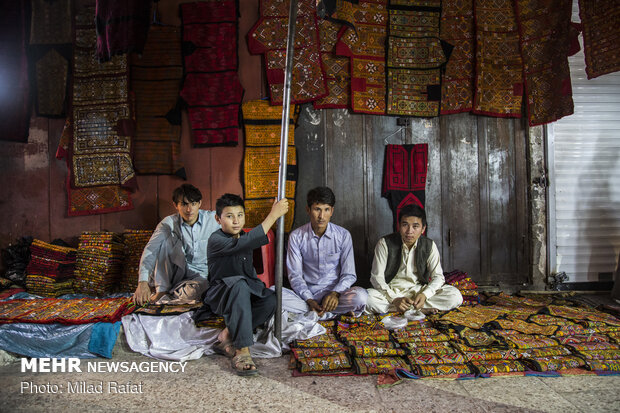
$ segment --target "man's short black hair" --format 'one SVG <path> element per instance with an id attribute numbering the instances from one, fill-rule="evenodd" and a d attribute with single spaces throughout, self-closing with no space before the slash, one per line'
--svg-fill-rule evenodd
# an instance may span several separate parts
<path id="1" fill-rule="evenodd" d="M 238 195 L 234 194 L 226 193 L 219 198 L 216 202 L 216 215 L 220 218 L 222 212 L 225 207 L 234 206 L 241 206 L 245 211 L 244 200 Z"/>
<path id="2" fill-rule="evenodd" d="M 404 218 L 414 216 L 412 217 L 417 217 L 421 219 L 423 226 L 427 226 L 426 215 L 425 210 L 418 205 L 414 204 L 404 206 L 399 213 L 399 225 Z"/>
<path id="3" fill-rule="evenodd" d="M 198 202 L 202 200 L 202 195 L 199 189 L 194 186 L 190 184 L 182 184 L 173 191 L 172 198 L 175 205 L 186 200 L 190 203 L 193 202 Z"/>
<path id="4" fill-rule="evenodd" d="M 317 187 L 310 190 L 307 195 L 307 206 L 311 208 L 314 203 L 321 204 L 326 204 L 334 207 L 336 201 L 335 196 L 332 190 L 328 187 Z"/>

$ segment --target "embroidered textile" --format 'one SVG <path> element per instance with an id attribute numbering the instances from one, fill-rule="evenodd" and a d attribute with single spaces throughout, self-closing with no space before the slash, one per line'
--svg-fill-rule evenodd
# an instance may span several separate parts
<path id="1" fill-rule="evenodd" d="M 291 103 L 298 104 L 308 102 L 327 96 L 328 91 L 319 40 L 319 33 L 314 0 L 300 0 L 298 4 L 293 62 L 291 77 Z M 260 0 L 261 17 L 248 34 L 248 48 L 251 54 L 264 54 L 266 67 L 266 75 L 269 87 L 271 105 L 282 105 L 284 88 L 284 75 L 286 63 L 286 46 L 288 27 L 288 2 L 277 0 Z"/>
<path id="2" fill-rule="evenodd" d="M 554 371 L 577 368 L 585 365 L 584 360 L 576 356 L 549 356 L 551 357 L 528 358 L 523 359 L 523 362 L 536 371 Z"/>
<path id="3" fill-rule="evenodd" d="M 349 57 L 351 74 L 351 108 L 353 112 L 382 115 L 386 113 L 386 68 L 385 64 L 387 25 L 388 21 L 387 0 L 360 0 L 358 4 L 354 4 L 352 8 L 353 25 L 355 29 L 347 28 L 340 38 L 336 45 L 336 55 Z"/>
<path id="4" fill-rule="evenodd" d="M 498 349 L 494 350 L 489 350 L 483 349 L 479 350 L 473 349 L 475 351 L 462 351 L 464 357 L 466 362 L 473 361 L 498 360 L 515 360 L 521 358 L 521 354 L 517 350 L 513 349 L 505 350 Z"/>
<path id="5" fill-rule="evenodd" d="M 474 307 L 458 308 L 444 315 L 440 319 L 441 322 L 447 322 L 472 328 L 473 329 L 480 329 L 483 325 L 496 319 L 503 313 L 494 308 L 478 306 Z"/>
<path id="6" fill-rule="evenodd" d="M 602 75 L 620 70 L 620 33 L 618 29 L 620 25 L 620 9 L 616 0 L 579 0 L 579 12 L 581 23 L 583 28 L 584 50 L 586 65 L 586 72 L 588 79 L 595 78 Z"/>
<path id="7" fill-rule="evenodd" d="M 344 352 L 346 347 L 344 344 L 339 341 L 334 334 L 326 333 L 309 339 L 301 340 L 296 340 L 293 347 L 302 348 L 337 348 Z"/>
<path id="8" fill-rule="evenodd" d="M 245 206 L 246 210 L 246 226 L 254 227 L 260 224 L 270 211 L 273 204 L 273 200 L 278 194 L 278 181 L 279 171 L 282 106 L 270 106 L 268 102 L 263 100 L 247 101 L 242 106 L 245 134 L 245 146 L 243 176 Z M 294 215 L 294 203 L 297 174 L 296 156 L 294 134 L 296 115 L 296 108 L 293 104 L 290 109 L 289 130 L 287 154 L 287 170 L 285 194 L 289 201 L 289 211 L 285 216 L 285 231 L 291 231 Z"/>
<path id="9" fill-rule="evenodd" d="M 48 297 L 56 297 L 60 295 L 73 292 L 73 280 L 76 257 L 76 249 L 49 244 L 40 240 L 34 239 L 30 247 L 30 260 L 26 268 L 26 288 L 30 293 Z"/>
<path id="10" fill-rule="evenodd" d="M 620 320 L 612 315 L 604 313 L 599 311 L 582 308 L 569 307 L 564 305 L 549 305 L 548 308 L 550 314 L 556 316 L 562 317 L 574 320 L 585 320 L 598 322 L 602 322 L 616 326 L 620 326 Z"/>
<path id="11" fill-rule="evenodd" d="M 525 366 L 517 360 L 503 360 L 501 361 L 472 361 L 472 364 L 475 370 L 480 374 L 503 373 L 518 372 L 522 372 L 526 370 Z"/>
<path id="12" fill-rule="evenodd" d="M 611 371 L 620 372 L 620 360 L 604 360 L 598 361 L 590 360 L 587 361 L 585 366 L 587 370 L 606 371 Z"/>
<path id="13" fill-rule="evenodd" d="M 518 331 L 527 334 L 553 335 L 559 327 L 551 325 L 545 326 L 541 326 L 537 324 L 527 322 L 522 320 L 517 320 L 499 319 L 494 322 L 498 325 L 503 329 L 510 329 Z"/>
<path id="14" fill-rule="evenodd" d="M 440 18 L 440 2 L 430 6 L 427 2 L 414 2 L 403 3 L 398 1 L 390 0 L 389 13 L 387 51 L 387 96 L 386 111 L 388 115 L 404 115 L 429 117 L 438 115 L 441 95 L 441 79 L 440 68 L 446 63 L 447 58 L 444 46 L 439 38 Z"/>
<path id="15" fill-rule="evenodd" d="M 304 358 L 315 358 L 326 357 L 338 354 L 343 353 L 341 349 L 335 348 L 298 348 L 294 347 L 290 349 L 297 360 Z"/>
<path id="16" fill-rule="evenodd" d="M 353 361 L 357 374 L 386 374 L 392 372 L 397 368 L 404 369 L 409 369 L 407 364 L 401 357 L 363 357 L 365 358 L 355 357 Z"/>
<path id="17" fill-rule="evenodd" d="M 572 343 L 566 344 L 570 347 L 575 350 L 579 351 L 588 350 L 586 351 L 595 350 L 619 350 L 620 346 L 616 344 L 612 343 L 604 342 L 587 342 L 583 343 Z"/>
<path id="18" fill-rule="evenodd" d="M 225 322 L 223 317 L 214 316 L 207 319 L 201 320 L 197 322 L 195 322 L 195 326 L 198 328 L 206 327 L 209 328 L 223 329 L 226 327 Z"/>
<path id="19" fill-rule="evenodd" d="M 440 28 L 440 36 L 442 40 L 454 46 L 442 77 L 441 107 L 440 114 L 446 114 L 466 112 L 472 111 L 474 87 L 474 53 L 475 49 L 473 4 L 473 0 L 443 0 Z"/>
<path id="20" fill-rule="evenodd" d="M 554 339 L 542 336 L 538 336 L 532 335 L 519 334 L 517 335 L 510 335 L 505 337 L 505 340 L 510 343 L 515 347 L 521 349 L 525 349 L 546 347 L 557 346 L 558 342 Z"/>
<path id="21" fill-rule="evenodd" d="M 31 0 L 30 45 L 53 44 L 65 44 L 72 43 L 71 26 L 72 13 L 70 0 L 57 0 L 53 1 L 43 0 Z"/>
<path id="22" fill-rule="evenodd" d="M 119 321 L 121 317 L 132 312 L 131 298 L 126 297 L 101 299 L 93 298 L 65 299 L 52 298 L 34 299 L 17 299 L 0 302 L 0 323 L 37 323 L 46 324 L 50 323 L 73 324 L 82 324 L 100 322 L 114 322 Z"/>
<path id="23" fill-rule="evenodd" d="M 583 356 L 587 361 L 592 360 L 620 360 L 620 350 L 616 349 L 610 349 L 606 350 L 582 350 L 578 351 L 579 355 Z"/>
<path id="24" fill-rule="evenodd" d="M 206 2 L 184 3 L 180 5 L 180 9 L 183 27 L 183 60 L 185 76 L 180 94 L 187 106 L 189 120 L 193 133 L 193 147 L 223 146 L 236 146 L 238 141 L 239 111 L 243 95 L 243 90 L 238 77 L 237 31 L 238 21 L 236 0 L 223 0 Z"/>
<path id="25" fill-rule="evenodd" d="M 441 332 L 435 328 L 430 327 L 428 328 L 415 328 L 399 330 L 392 331 L 393 336 L 402 338 L 411 337 L 422 336 L 437 335 Z"/>
<path id="26" fill-rule="evenodd" d="M 178 27 L 154 25 L 150 29 L 142 55 L 131 54 L 131 84 L 136 103 L 136 132 L 134 142 L 134 166 L 138 174 L 176 174 L 184 179 L 186 173 L 180 160 L 181 142 L 181 114 L 178 100 L 183 74 L 181 51 L 181 31 Z"/>
<path id="27" fill-rule="evenodd" d="M 470 367 L 466 364 L 436 364 L 434 365 L 412 365 L 412 371 L 416 374 L 420 376 L 427 377 L 439 376 L 460 375 L 465 375 L 474 374 Z"/>
<path id="28" fill-rule="evenodd" d="M 71 187 L 76 189 L 88 187 L 114 185 L 129 188 L 135 187 L 135 175 L 132 163 L 132 137 L 134 129 L 129 99 L 127 56 L 115 56 L 108 62 L 100 63 L 96 60 L 95 53 L 96 34 L 93 20 L 94 10 L 94 1 L 83 1 L 83 7 L 77 8 L 75 16 L 75 35 L 73 69 L 72 106 L 72 120 L 73 132 L 67 160 L 70 167 Z"/>
<path id="29" fill-rule="evenodd" d="M 96 9 L 97 47 L 97 56 L 100 62 L 108 61 L 112 56 L 132 52 L 140 53 L 143 51 L 149 29 L 152 0 L 125 0 L 121 2 L 113 0 L 97 0 Z"/>
<path id="30" fill-rule="evenodd" d="M 588 342 L 608 342 L 609 338 L 606 336 L 598 334 L 584 334 L 574 335 L 558 336 L 556 332 L 556 340 L 561 344 L 570 344 Z"/>
<path id="31" fill-rule="evenodd" d="M 540 325 L 553 325 L 560 326 L 575 325 L 575 323 L 569 320 L 563 318 L 552 316 L 545 314 L 535 314 L 529 317 L 529 321 L 533 322 Z"/>
<path id="32" fill-rule="evenodd" d="M 468 327 L 466 327 L 459 332 L 460 337 L 468 346 L 475 347 L 488 347 L 497 345 L 499 342 L 497 338 L 488 333 L 484 331 L 472 329 Z"/>
<path id="33" fill-rule="evenodd" d="M 335 371 L 339 371 L 351 368 L 351 364 L 346 354 L 342 353 L 337 353 L 335 354 L 322 357 L 310 358 L 302 358 L 298 359 L 299 366 L 299 370 L 301 373 L 314 372 Z"/>
<path id="34" fill-rule="evenodd" d="M 408 343 L 404 344 L 412 347 L 408 347 L 411 356 L 414 356 L 428 354 L 444 355 L 454 353 L 454 349 L 452 346 L 448 346 L 442 345 L 443 346 L 424 347 L 420 347 L 413 343 Z M 449 344 L 446 342 L 439 342 L 442 344 Z"/>
<path id="35" fill-rule="evenodd" d="M 326 80 L 328 95 L 312 102 L 315 109 L 336 108 L 348 108 L 350 105 L 350 59 L 347 57 L 337 56 L 335 53 L 335 45 L 338 39 L 338 34 L 340 26 L 328 20 L 320 19 L 318 25 L 320 43 L 321 59 Z"/>
<path id="36" fill-rule="evenodd" d="M 400 343 L 412 350 L 419 348 L 440 348 L 445 347 L 451 349 L 451 344 L 447 341 L 412 341 L 407 338 L 404 338 L 395 340 Z M 439 350 L 442 351 L 444 350 Z"/>
<path id="37" fill-rule="evenodd" d="M 515 2 L 515 8 L 520 36 L 520 48 L 523 60 L 523 73 L 526 97 L 528 122 L 532 126 L 552 122 L 573 113 L 573 106 L 570 72 L 568 62 L 569 49 L 571 44 L 571 24 L 572 0 L 522 0 Z"/>
<path id="38" fill-rule="evenodd" d="M 523 92 L 522 74 L 523 68 L 519 45 L 519 37 L 513 3 L 509 0 L 474 0 L 474 14 L 476 37 L 476 69 L 475 88 L 473 107 L 473 113 L 492 116 L 507 117 L 521 117 L 521 111 Z"/>
<path id="39" fill-rule="evenodd" d="M 80 236 L 80 240 L 77 252 L 75 272 L 75 290 L 87 294 L 101 295 L 112 292 L 117 289 L 121 275 L 121 267 L 123 262 L 125 249 L 120 235 L 112 232 L 83 232 Z"/>
<path id="40" fill-rule="evenodd" d="M 139 267 L 142 253 L 151 236 L 153 231 L 147 230 L 125 230 L 123 233 L 123 242 L 125 246 L 125 257 L 123 262 L 121 275 L 119 283 L 120 291 L 129 292 L 133 292 L 137 289 L 139 274 Z"/>
<path id="41" fill-rule="evenodd" d="M 570 355 L 571 351 L 567 347 L 563 346 L 552 346 L 554 347 L 534 348 L 520 350 L 521 356 L 523 358 L 536 358 L 556 356 L 563 356 Z"/>
<path id="42" fill-rule="evenodd" d="M 395 230 L 397 229 L 401 210 L 405 206 L 413 204 L 425 208 L 425 190 L 428 162 L 428 144 L 419 144 L 399 145 L 387 144 L 386 148 L 384 164 L 382 190 L 381 195 L 388 200 L 391 209 L 393 214 L 393 223 Z"/>
<path id="43" fill-rule="evenodd" d="M 457 352 L 445 354 L 435 354 L 431 353 L 419 355 L 409 355 L 408 359 L 411 365 L 416 364 L 443 364 L 466 363 L 465 359 L 463 355 Z"/>
<path id="44" fill-rule="evenodd" d="M 349 343 L 351 351 L 351 354 L 357 357 L 386 357 L 401 356 L 405 355 L 405 350 L 401 348 L 396 348 L 393 343 L 389 342 L 374 341 L 350 341 Z"/>
<path id="45" fill-rule="evenodd" d="M 202 306 L 202 303 L 198 303 L 196 304 L 149 304 L 143 307 L 138 308 L 134 312 L 136 313 L 154 316 L 158 316 L 177 315 L 190 311 L 196 310 Z"/>
<path id="46" fill-rule="evenodd" d="M 28 39 L 27 29 L 28 25 L 28 7 L 26 1 L 3 0 L 0 3 L 0 38 L 2 42 L 0 50 L 0 62 L 2 62 L 2 79 L 0 85 L 0 123 L 3 129 L 0 140 L 16 142 L 28 142 L 29 126 L 31 111 L 26 48 Z"/>

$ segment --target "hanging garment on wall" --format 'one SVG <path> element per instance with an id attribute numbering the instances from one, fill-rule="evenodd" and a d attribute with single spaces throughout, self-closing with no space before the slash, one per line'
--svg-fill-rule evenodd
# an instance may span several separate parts
<path id="1" fill-rule="evenodd" d="M 382 190 L 382 197 L 386 197 L 393 212 L 394 224 L 395 231 L 397 227 L 400 211 L 404 206 L 412 204 L 418 205 L 423 208 L 425 207 L 425 189 L 427 170 L 428 148 L 428 144 L 418 144 L 398 145 L 390 144 L 386 146 L 384 166 Z"/>
<path id="2" fill-rule="evenodd" d="M 30 96 L 28 76 L 28 64 L 26 56 L 26 45 L 28 37 L 28 2 L 22 1 L 17 2 L 13 0 L 0 0 L 0 38 L 2 43 L 0 49 L 0 122 L 2 129 L 0 140 L 19 142 L 27 142 L 29 133 L 30 109 Z"/>
<path id="3" fill-rule="evenodd" d="M 296 104 L 313 101 L 326 96 L 328 92 L 321 56 L 318 31 L 315 0 L 299 0 L 298 7 L 294 47 L 293 64 L 291 75 L 291 102 Z M 260 7 L 261 17 L 248 34 L 248 47 L 251 54 L 264 54 L 265 60 L 267 81 L 269 85 L 270 100 L 273 105 L 281 105 L 283 100 L 284 82 L 288 26 L 289 2 L 280 0 L 260 0 Z"/>
<path id="4" fill-rule="evenodd" d="M 523 75 L 527 100 L 527 113 L 529 126 L 533 126 L 555 121 L 565 116 L 572 114 L 574 109 L 568 60 L 571 38 L 574 28 L 571 23 L 572 0 L 516 0 L 515 5 L 516 14 L 520 35 L 520 48 L 523 59 Z"/>
<path id="5" fill-rule="evenodd" d="M 267 100 L 256 100 L 243 103 L 243 114 L 245 133 L 245 148 L 243 170 L 243 180 L 246 215 L 246 227 L 254 227 L 260 224 L 269 213 L 273 203 L 278 194 L 278 185 L 282 113 L 282 106 L 271 106 Z M 286 185 L 285 195 L 289 202 L 289 211 L 285 216 L 285 231 L 290 231 L 292 227 L 295 207 L 295 194 L 297 175 L 296 155 L 294 137 L 294 132 L 297 114 L 295 105 L 290 105 L 290 120 L 288 138 Z"/>
<path id="6" fill-rule="evenodd" d="M 96 5 L 97 57 L 101 63 L 110 60 L 112 56 L 131 52 L 142 53 L 146 40 L 151 18 L 150 13 L 153 0 L 96 0 Z"/>
<path id="7" fill-rule="evenodd" d="M 620 71 L 620 8 L 617 0 L 579 0 L 579 13 L 583 29 L 584 50 L 586 65 L 586 72 L 588 79 L 595 78 L 604 74 Z"/>
<path id="8" fill-rule="evenodd" d="M 236 0 L 224 0 L 207 2 L 185 3 L 180 5 L 183 28 L 183 60 L 185 75 L 181 96 L 187 105 L 189 120 L 193 133 L 193 147 L 224 146 L 235 146 L 238 142 L 239 112 L 243 94 L 243 89 L 238 78 L 237 28 L 238 24 Z"/>
<path id="9" fill-rule="evenodd" d="M 389 0 L 389 14 L 387 52 L 387 94 L 386 111 L 388 115 L 421 116 L 425 117 L 438 116 L 441 96 L 441 67 L 445 65 L 452 47 L 439 39 L 441 0 L 422 0 L 418 1 L 398 0 Z"/>
<path id="10" fill-rule="evenodd" d="M 386 113 L 386 74 L 385 61 L 388 14 L 387 7 L 387 0 L 360 0 L 358 4 L 353 6 L 353 23 L 355 29 L 347 28 L 336 44 L 336 55 L 350 57 L 351 83 L 351 108 L 353 112 L 382 115 Z"/>
<path id="11" fill-rule="evenodd" d="M 475 50 L 474 27 L 473 0 L 443 0 L 440 30 L 440 39 L 455 46 L 447 63 L 445 71 L 442 76 L 441 108 L 440 114 L 451 114 L 471 111 L 473 104 L 474 82 L 474 56 Z"/>
<path id="12" fill-rule="evenodd" d="M 33 94 L 37 115 L 48 117 L 64 117 L 72 49 L 71 23 L 72 19 L 71 0 L 59 0 L 51 2 L 44 0 L 31 0 L 32 9 L 29 53 L 34 89 Z"/>
<path id="13" fill-rule="evenodd" d="M 136 132 L 134 142 L 134 166 L 138 174 L 174 174 L 186 178 L 185 171 L 180 159 L 181 143 L 181 113 L 179 105 L 179 95 L 183 74 L 181 50 L 181 31 L 178 27 L 152 25 L 142 56 L 131 54 L 131 88 L 135 96 L 136 108 Z"/>
<path id="14" fill-rule="evenodd" d="M 133 204 L 131 199 L 129 190 L 123 188 L 117 185 L 110 185 L 82 188 L 73 188 L 71 185 L 71 169 L 69 166 L 69 172 L 66 179 L 67 203 L 67 216 L 77 216 L 108 213 L 134 209 Z M 57 159 L 66 159 L 68 166 L 69 150 L 72 141 L 73 129 L 72 122 L 68 119 L 62 133 L 56 155 Z"/>
<path id="15" fill-rule="evenodd" d="M 112 185 L 117 185 L 132 189 L 136 184 L 132 160 L 132 138 L 135 128 L 129 100 L 129 86 L 127 56 L 115 56 L 109 61 L 101 64 L 97 60 L 95 54 L 96 33 L 93 19 L 94 11 L 94 1 L 84 1 L 75 13 L 75 37 L 73 67 L 72 103 L 71 112 L 73 131 L 68 160 L 71 170 L 71 187 L 78 188 Z"/>
<path id="16" fill-rule="evenodd" d="M 520 117 L 523 97 L 523 68 L 519 45 L 519 37 L 514 8 L 512 0 L 474 0 L 474 8 L 476 39 L 476 87 L 474 97 L 473 113 L 499 117 Z"/>
<path id="17" fill-rule="evenodd" d="M 315 109 L 334 108 L 348 108 L 350 105 L 350 63 L 349 58 L 335 55 L 335 45 L 337 41 L 338 33 L 341 27 L 339 24 L 326 20 L 320 20 L 318 24 L 319 30 L 322 63 L 326 78 L 329 95 L 314 101 L 313 105 Z"/>

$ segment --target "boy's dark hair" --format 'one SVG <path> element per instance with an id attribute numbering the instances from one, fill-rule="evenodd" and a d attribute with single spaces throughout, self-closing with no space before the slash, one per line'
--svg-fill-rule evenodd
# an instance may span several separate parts
<path id="1" fill-rule="evenodd" d="M 193 202 L 198 202 L 202 200 L 202 195 L 199 189 L 194 186 L 190 184 L 183 184 L 178 187 L 173 191 L 172 198 L 175 205 L 181 202 L 185 199 L 190 203 Z"/>
<path id="2" fill-rule="evenodd" d="M 335 196 L 332 190 L 328 187 L 317 187 L 310 190 L 307 195 L 307 206 L 310 207 L 315 203 L 320 204 L 326 204 L 334 207 L 336 201 Z"/>
<path id="3" fill-rule="evenodd" d="M 225 207 L 234 206 L 241 206 L 245 211 L 244 200 L 238 195 L 227 193 L 219 198 L 216 202 L 216 215 L 220 218 L 222 212 Z"/>
<path id="4" fill-rule="evenodd" d="M 426 215 L 425 210 L 419 206 L 414 204 L 404 206 L 399 213 L 399 224 L 404 218 L 414 216 L 412 217 L 417 217 L 421 219 L 423 226 L 427 226 Z"/>

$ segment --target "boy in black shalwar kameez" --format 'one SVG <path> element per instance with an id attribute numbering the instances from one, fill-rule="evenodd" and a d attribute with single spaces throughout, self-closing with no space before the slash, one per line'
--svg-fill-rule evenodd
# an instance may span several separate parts
<path id="1" fill-rule="evenodd" d="M 222 229 L 213 233 L 209 239 L 207 250 L 209 273 L 209 287 L 205 294 L 204 302 L 216 314 L 223 316 L 226 327 L 220 334 L 214 348 L 216 352 L 232 357 L 231 364 L 234 371 L 240 375 L 255 375 L 257 370 L 249 352 L 249 346 L 253 345 L 253 330 L 271 318 L 276 311 L 276 295 L 258 278 L 253 265 L 253 250 L 268 243 L 267 232 L 277 219 L 288 212 L 288 202 L 286 198 L 274 203 L 270 212 L 262 223 L 247 233 L 243 231 L 245 220 L 244 202 L 238 195 L 225 194 L 216 201 L 216 219 Z"/>

